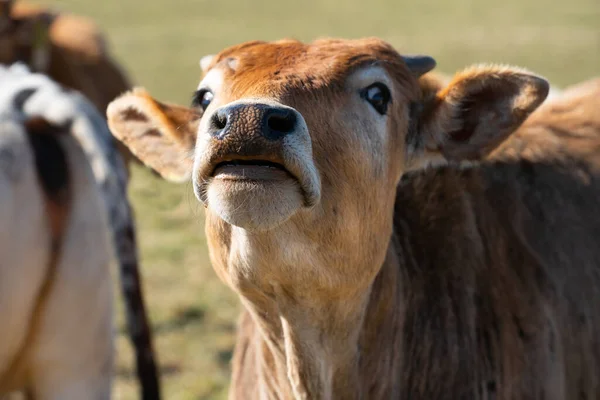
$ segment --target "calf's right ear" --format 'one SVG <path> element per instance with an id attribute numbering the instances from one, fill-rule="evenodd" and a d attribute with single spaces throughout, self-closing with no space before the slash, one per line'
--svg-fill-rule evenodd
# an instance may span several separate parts
<path id="1" fill-rule="evenodd" d="M 481 160 L 508 138 L 544 100 L 548 94 L 549 84 L 545 79 L 515 67 L 477 65 L 458 73 L 446 87 L 438 92 L 426 105 L 419 122 L 419 143 L 426 154 L 433 158 L 441 156 L 446 160 L 460 161 L 465 160 Z"/>
<path id="2" fill-rule="evenodd" d="M 193 163 L 193 153 L 195 145 L 197 128 L 201 115 L 196 111 L 186 107 L 161 103 L 150 96 L 144 89 L 137 88 L 122 95 L 110 103 L 107 109 L 108 124 L 113 135 L 127 146 L 135 156 L 167 180 L 175 182 L 182 182 L 190 179 Z"/>

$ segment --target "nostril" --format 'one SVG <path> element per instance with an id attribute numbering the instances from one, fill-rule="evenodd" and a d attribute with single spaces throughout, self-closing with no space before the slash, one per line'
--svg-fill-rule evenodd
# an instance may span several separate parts
<path id="1" fill-rule="evenodd" d="M 228 119 L 226 110 L 217 110 L 213 115 L 212 119 L 212 123 L 213 127 L 217 130 L 221 130 L 225 128 L 227 124 Z"/>
<path id="2" fill-rule="evenodd" d="M 273 131 L 284 133 L 288 133 L 294 130 L 296 123 L 296 119 L 295 115 L 292 111 L 288 110 L 278 110 L 275 112 L 271 112 L 267 117 L 267 126 Z"/>

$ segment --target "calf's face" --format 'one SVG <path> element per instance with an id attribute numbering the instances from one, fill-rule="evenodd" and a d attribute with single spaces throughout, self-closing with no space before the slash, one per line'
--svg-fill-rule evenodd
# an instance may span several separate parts
<path id="1" fill-rule="evenodd" d="M 335 207 L 339 209 L 349 202 L 364 204 L 360 197 L 376 195 L 381 201 L 382 196 L 393 197 L 393 188 L 399 178 L 403 163 L 404 135 L 408 128 L 408 109 L 419 97 L 417 75 L 433 67 L 433 60 L 425 57 L 411 59 L 414 72 L 391 47 L 377 40 L 357 41 L 323 41 L 308 45 L 293 41 L 270 43 L 255 42 L 228 49 L 215 57 L 203 59 L 206 71 L 192 102 L 203 114 L 197 133 L 192 179 L 197 197 L 224 220 L 233 225 L 252 230 L 265 230 L 278 226 L 300 211 L 306 213 L 315 207 L 319 212 Z"/>
<path id="2" fill-rule="evenodd" d="M 349 247 L 319 252 L 321 258 L 334 254 L 344 254 L 357 265 L 370 261 L 374 264 L 383 260 L 391 228 L 396 186 L 403 172 L 437 162 L 475 160 L 484 156 L 510 135 L 547 96 L 548 86 L 545 80 L 515 68 L 488 66 L 472 67 L 456 75 L 450 84 L 440 90 L 425 73 L 435 66 L 431 57 L 402 57 L 389 44 L 377 39 L 345 40 L 326 39 L 307 44 L 289 40 L 269 43 L 251 42 L 229 48 L 217 55 L 201 59 L 204 75 L 195 93 L 192 109 L 160 103 L 139 89 L 121 96 L 108 107 L 108 118 L 111 129 L 137 156 L 169 180 L 192 180 L 196 197 L 207 206 L 209 212 L 228 224 L 249 231 L 271 231 L 288 222 L 315 240 Z M 356 267 L 351 275 L 363 274 L 366 281 L 374 276 L 374 271 Z M 346 269 L 331 273 L 346 275 L 351 267 L 345 260 Z M 351 238 L 342 243 L 340 237 Z"/>

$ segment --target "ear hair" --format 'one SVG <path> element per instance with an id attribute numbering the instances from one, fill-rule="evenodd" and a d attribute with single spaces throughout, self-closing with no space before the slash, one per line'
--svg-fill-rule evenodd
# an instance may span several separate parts
<path id="1" fill-rule="evenodd" d="M 421 147 L 413 147 L 415 157 L 452 160 L 480 160 L 493 150 L 517 129 L 520 125 L 546 98 L 549 88 L 547 81 L 522 69 L 513 67 L 488 65 L 476 65 L 458 73 L 447 86 L 430 99 L 423 99 L 424 109 L 421 113 L 419 129 L 419 143 L 413 139 L 413 144 Z"/>

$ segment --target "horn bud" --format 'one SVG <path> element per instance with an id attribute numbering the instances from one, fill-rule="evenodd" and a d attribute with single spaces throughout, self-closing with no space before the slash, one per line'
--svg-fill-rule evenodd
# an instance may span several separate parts
<path id="1" fill-rule="evenodd" d="M 415 76 L 419 77 L 432 70 L 436 65 L 436 61 L 432 57 L 420 55 L 413 56 L 401 56 L 409 69 Z"/>

